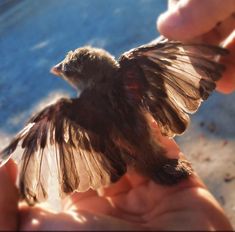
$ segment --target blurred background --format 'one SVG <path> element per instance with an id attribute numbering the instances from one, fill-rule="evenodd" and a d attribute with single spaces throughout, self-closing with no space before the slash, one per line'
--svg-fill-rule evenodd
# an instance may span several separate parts
<path id="1" fill-rule="evenodd" d="M 0 121 L 1 129 L 7 132 L 15 132 L 21 128 L 25 120 L 27 119 L 35 105 L 52 93 L 61 92 L 71 94 L 75 94 L 71 88 L 62 80 L 56 78 L 48 72 L 52 66 L 62 59 L 67 52 L 81 46 L 88 44 L 106 49 L 117 57 L 122 53 L 127 50 L 152 40 L 158 36 L 155 25 L 156 18 L 166 7 L 166 1 L 143 0 L 139 1 L 133 0 L 123 0 L 119 1 L 111 0 L 92 0 L 88 1 L 76 0 L 62 0 L 58 1 L 54 0 L 41 1 L 19 0 L 1 1 L 0 20 L 0 49 L 1 53 L 0 72 Z"/>
<path id="2" fill-rule="evenodd" d="M 166 0 L 83 0 L 49 0 L 45 1 L 19 0 L 0 0 L 0 53 L 1 57 L 0 66 L 0 148 L 4 147 L 11 137 L 20 130 L 30 115 L 50 103 L 63 96 L 73 96 L 77 94 L 65 82 L 49 73 L 50 68 L 64 57 L 68 51 L 84 45 L 90 45 L 104 48 L 117 57 L 125 51 L 153 40 L 159 35 L 156 29 L 156 20 L 159 14 L 167 9 Z M 225 95 L 214 93 L 212 97 L 204 103 L 197 114 L 193 116 L 191 126 L 183 136 L 176 138 L 183 151 L 217 199 L 222 205 L 235 227 L 235 119 L 235 94 Z"/>

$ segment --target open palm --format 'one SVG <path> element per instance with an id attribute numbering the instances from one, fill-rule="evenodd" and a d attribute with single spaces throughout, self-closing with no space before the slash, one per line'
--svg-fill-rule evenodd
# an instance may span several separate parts
<path id="1" fill-rule="evenodd" d="M 197 177 L 193 176 L 187 180 L 173 187 L 160 186 L 149 180 L 139 176 L 135 173 L 125 175 L 118 184 L 116 184 L 103 191 L 100 197 L 96 192 L 92 191 L 82 194 L 75 193 L 65 204 L 64 212 L 56 214 L 45 209 L 39 208 L 23 207 L 21 210 L 21 230 L 27 230 L 96 230 L 122 230 L 126 229 L 131 230 L 137 229 L 172 230 L 229 230 L 231 228 L 221 208 Z"/>
<path id="2" fill-rule="evenodd" d="M 131 170 L 116 183 L 104 189 L 97 191 L 89 191 L 85 193 L 75 193 L 63 201 L 63 210 L 58 213 L 50 211 L 46 208 L 23 205 L 19 207 L 18 192 L 14 184 L 16 180 L 17 169 L 15 164 L 10 160 L 5 166 L 0 169 L 0 184 L 1 188 L 0 203 L 0 230 L 144 230 L 148 229 L 155 230 L 233 230 L 222 209 L 195 173 L 189 178 L 174 186 L 167 186 L 159 185 L 147 178 L 142 176 Z M 183 155 L 179 152 L 179 148 L 174 141 L 165 137 L 161 136 L 157 127 L 155 127 L 156 137 L 167 149 L 167 155 L 172 158 L 177 158 Z"/>

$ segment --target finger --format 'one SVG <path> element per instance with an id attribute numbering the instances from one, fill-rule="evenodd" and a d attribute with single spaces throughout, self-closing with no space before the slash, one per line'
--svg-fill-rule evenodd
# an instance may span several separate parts
<path id="1" fill-rule="evenodd" d="M 11 179 L 12 183 L 15 183 L 16 182 L 17 174 L 17 166 L 15 162 L 11 159 L 9 159 L 9 160 L 5 165 L 6 169 L 8 174 Z"/>
<path id="2" fill-rule="evenodd" d="M 0 231 L 7 230 L 17 230 L 18 222 L 18 193 L 16 188 L 14 184 L 14 182 L 16 179 L 16 166 L 13 161 L 9 160 L 7 164 L 4 166 L 0 168 L 0 184 L 1 188 L 0 201 Z"/>
<path id="3" fill-rule="evenodd" d="M 99 195 L 101 196 L 110 197 L 124 193 L 128 192 L 132 187 L 128 179 L 127 174 L 126 174 L 117 182 L 107 187 L 103 188 L 99 190 Z"/>
<path id="4" fill-rule="evenodd" d="M 68 212 L 54 213 L 42 208 L 38 207 L 31 208 L 27 207 L 21 208 L 20 215 L 21 219 L 20 230 L 33 231 L 91 231 L 96 230 L 101 231 L 108 230 L 113 230 L 118 231 L 123 230 L 128 231 L 137 230 L 141 230 L 141 228 L 135 224 L 109 216 L 100 214 L 96 214 L 85 211 L 73 212 Z"/>
<path id="5" fill-rule="evenodd" d="M 220 23 L 217 24 L 212 30 L 207 33 L 206 33 L 198 38 L 196 38 L 201 40 L 199 41 L 210 44 L 218 45 L 226 39 L 233 31 L 235 27 L 235 14 L 233 14 Z"/>
<path id="6" fill-rule="evenodd" d="M 230 53 L 228 56 L 224 57 L 222 57 L 220 61 L 226 66 L 226 69 L 224 73 L 222 78 L 217 82 L 217 90 L 223 93 L 228 93 L 226 94 L 233 92 L 235 89 L 235 29 L 232 34 L 227 38 L 223 45 L 225 48 L 229 49 Z"/>
<path id="7" fill-rule="evenodd" d="M 82 223 L 83 222 L 79 221 L 80 217 L 76 217 L 71 214 L 67 214 L 63 212 L 59 213 L 55 213 L 48 210 L 49 209 L 42 208 L 38 206 L 34 207 L 33 207 L 24 206 L 20 208 L 20 231 L 55 231 L 59 230 L 62 231 L 79 230 Z"/>
<path id="8" fill-rule="evenodd" d="M 85 192 L 79 193 L 81 192 L 75 192 L 69 196 L 65 199 L 64 199 L 62 203 L 63 205 L 63 210 L 65 211 L 70 209 L 79 202 L 88 198 L 88 199 L 93 197 L 97 197 L 98 196 L 97 191 L 91 190 L 91 189 Z"/>
<path id="9" fill-rule="evenodd" d="M 202 1 L 194 0 L 182 0 L 169 10 L 161 15 L 157 21 L 157 25 L 159 32 L 168 38 L 176 40 L 189 40 L 193 38 L 203 34 L 213 29 L 216 25 L 218 23 L 222 21 L 232 14 L 235 10 L 235 0 L 227 0 L 225 5 L 225 2 L 220 0 L 206 0 Z M 209 11 L 209 17 L 207 16 Z"/>
<path id="10" fill-rule="evenodd" d="M 97 192 L 93 190 L 89 190 L 88 192 L 82 193 L 75 192 L 70 198 L 64 206 L 63 209 L 64 212 L 72 212 L 84 210 L 88 212 L 95 213 L 113 215 L 114 210 L 109 201 L 104 197 L 100 197 L 97 193 Z"/>
<path id="11" fill-rule="evenodd" d="M 137 188 L 139 186 L 144 185 L 149 181 L 151 180 L 147 177 L 143 176 L 135 171 L 136 170 L 130 170 L 132 171 L 128 172 L 126 176 L 127 176 L 127 179 L 132 187 L 133 188 Z"/>

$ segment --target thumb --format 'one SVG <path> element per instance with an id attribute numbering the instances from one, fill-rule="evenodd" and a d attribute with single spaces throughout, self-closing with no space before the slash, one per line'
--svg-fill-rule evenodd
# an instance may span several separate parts
<path id="1" fill-rule="evenodd" d="M 170 39 L 177 40 L 190 40 L 207 32 L 213 29 L 216 25 L 216 24 L 230 16 L 235 9 L 235 0 L 228 0 L 224 1 L 220 0 L 205 0 L 201 1 L 195 0 L 180 0 L 166 12 L 161 15 L 158 19 L 157 24 L 158 29 L 161 34 Z"/>
<path id="2" fill-rule="evenodd" d="M 4 166 L 0 168 L 0 221 L 0 231 L 17 230 L 18 222 L 18 193 L 14 183 L 16 179 L 17 170 L 16 165 L 12 160 L 9 160 L 7 164 Z"/>

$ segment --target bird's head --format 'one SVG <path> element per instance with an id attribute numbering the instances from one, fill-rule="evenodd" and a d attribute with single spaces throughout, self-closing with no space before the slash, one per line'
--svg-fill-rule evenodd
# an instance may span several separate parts
<path id="1" fill-rule="evenodd" d="M 112 73 L 115 72 L 118 67 L 118 63 L 115 61 L 114 57 L 107 52 L 105 50 L 91 47 L 82 47 L 72 51 L 70 51 L 62 61 L 53 67 L 52 66 L 51 72 L 56 75 L 61 77 L 65 80 L 71 85 L 77 89 L 82 90 L 93 86 L 100 82 L 108 81 L 106 79 L 112 77 Z"/>

